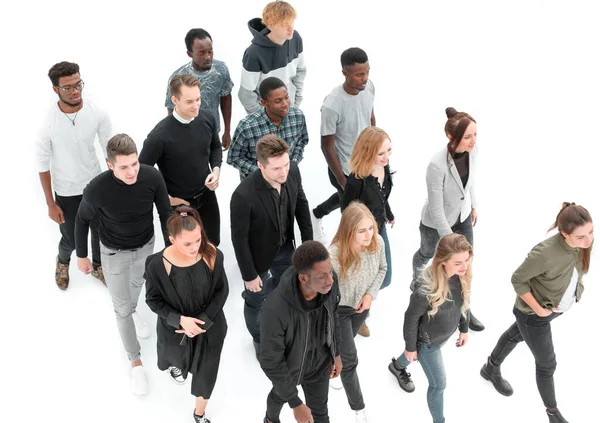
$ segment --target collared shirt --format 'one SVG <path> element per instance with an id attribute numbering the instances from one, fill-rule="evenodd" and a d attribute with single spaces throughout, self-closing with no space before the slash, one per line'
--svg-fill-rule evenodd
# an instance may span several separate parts
<path id="1" fill-rule="evenodd" d="M 308 133 L 304 113 L 299 109 L 290 106 L 288 114 L 279 125 L 273 123 L 263 108 L 247 116 L 239 122 L 234 134 L 227 157 L 227 163 L 239 169 L 241 181 L 258 169 L 256 151 L 256 144 L 264 135 L 275 134 L 284 140 L 290 148 L 290 159 L 298 163 L 302 160 L 304 149 L 308 142 Z"/>
<path id="2" fill-rule="evenodd" d="M 193 75 L 200 81 L 201 101 L 200 107 L 210 112 L 215 118 L 217 125 L 217 131 L 220 131 L 220 120 L 219 113 L 220 99 L 225 96 L 230 95 L 234 84 L 230 77 L 228 68 L 224 62 L 217 60 L 213 60 L 211 69 L 204 71 L 198 71 L 194 69 L 191 61 L 178 69 L 170 76 L 169 81 L 176 75 L 188 74 Z M 165 103 L 165 107 L 173 109 L 176 107 L 171 100 L 171 95 L 169 83 L 167 83 L 167 87 Z"/>
<path id="3" fill-rule="evenodd" d="M 289 213 L 289 195 L 287 191 L 287 186 L 285 183 L 281 184 L 280 192 L 269 183 L 265 179 L 265 184 L 269 192 L 276 210 L 278 229 L 280 237 L 280 246 L 285 244 L 290 224 Z"/>
<path id="4" fill-rule="evenodd" d="M 180 116 L 174 108 L 173 112 L 173 116 L 181 123 L 184 124 L 188 124 L 194 120 L 194 117 L 192 117 L 192 119 L 187 120 Z"/>
<path id="5" fill-rule="evenodd" d="M 53 105 L 41 129 L 35 146 L 36 166 L 38 172 L 44 172 L 51 171 L 53 190 L 60 196 L 75 196 L 82 195 L 85 186 L 102 171 L 94 143 L 97 136 L 105 157 L 107 144 L 112 134 L 112 128 L 110 120 L 107 114 L 98 108 L 90 101 L 84 98 L 82 108 L 76 113 L 64 115 L 57 103 Z"/>

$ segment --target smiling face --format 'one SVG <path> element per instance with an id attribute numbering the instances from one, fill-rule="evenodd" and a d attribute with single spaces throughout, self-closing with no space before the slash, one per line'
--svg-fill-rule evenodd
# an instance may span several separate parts
<path id="1" fill-rule="evenodd" d="M 453 254 L 450 259 L 443 263 L 446 275 L 449 278 L 455 275 L 463 276 L 466 274 L 471 258 L 469 251 Z"/>
<path id="2" fill-rule="evenodd" d="M 180 88 L 180 92 L 178 96 L 173 95 L 172 100 L 175 105 L 175 109 L 178 115 L 187 120 L 190 120 L 198 116 L 201 102 L 200 90 L 199 86 L 188 86 L 184 84 Z"/>
<path id="3" fill-rule="evenodd" d="M 456 153 L 472 152 L 476 144 L 477 138 L 477 126 L 475 122 L 471 122 L 468 126 L 461 140 L 456 149 Z"/>
<path id="4" fill-rule="evenodd" d="M 384 167 L 389 164 L 389 159 L 391 155 L 392 151 L 392 146 L 391 142 L 389 138 L 385 138 L 382 144 L 377 153 L 374 163 L 374 165 Z"/>
<path id="5" fill-rule="evenodd" d="M 190 258 L 194 258 L 198 256 L 199 250 L 201 244 L 202 238 L 201 233 L 201 229 L 198 224 L 193 230 L 189 231 L 183 230 L 180 234 L 175 237 L 170 236 L 169 239 L 178 252 L 182 255 Z M 188 216 L 187 219 L 191 219 Z"/>
<path id="6" fill-rule="evenodd" d="M 261 102 L 264 106 L 266 110 L 268 115 L 274 117 L 278 120 L 282 119 L 288 115 L 290 106 L 290 99 L 288 93 L 287 87 L 284 86 L 277 89 L 275 89 L 269 92 L 266 100 L 261 98 Z"/>
<path id="7" fill-rule="evenodd" d="M 584 225 L 577 227 L 571 234 L 561 233 L 565 239 L 568 245 L 574 248 L 579 248 L 586 249 L 591 247 L 594 237 L 593 222 L 589 222 Z"/>
<path id="8" fill-rule="evenodd" d="M 79 73 L 74 74 L 69 76 L 60 77 L 58 83 L 58 87 L 53 87 L 54 92 L 58 94 L 60 101 L 72 107 L 76 107 L 80 104 L 82 99 L 81 95 L 83 88 L 81 79 Z M 66 88 L 68 90 L 60 89 L 62 88 Z"/>

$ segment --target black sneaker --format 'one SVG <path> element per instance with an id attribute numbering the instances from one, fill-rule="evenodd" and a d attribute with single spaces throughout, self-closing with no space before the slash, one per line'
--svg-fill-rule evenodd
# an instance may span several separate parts
<path id="1" fill-rule="evenodd" d="M 210 419 L 204 414 L 203 416 L 197 416 L 194 410 L 194 417 L 195 423 L 211 423 Z"/>
<path id="2" fill-rule="evenodd" d="M 183 377 L 182 371 L 179 368 L 172 366 L 167 369 L 172 380 L 176 383 L 180 385 L 184 384 L 186 382 L 186 378 Z"/>
<path id="3" fill-rule="evenodd" d="M 400 369 L 396 362 L 396 359 L 392 358 L 392 362 L 388 366 L 389 371 L 396 377 L 401 388 L 406 392 L 411 393 L 415 391 L 415 386 L 411 378 L 411 374 L 406 371 L 406 369 Z"/>

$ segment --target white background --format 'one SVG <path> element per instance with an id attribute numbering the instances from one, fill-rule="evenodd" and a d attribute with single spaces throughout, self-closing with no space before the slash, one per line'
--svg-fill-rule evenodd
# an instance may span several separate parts
<path id="1" fill-rule="evenodd" d="M 412 2 L 331 0 L 318 2 L 296 1 L 296 27 L 303 37 L 308 70 L 302 107 L 306 115 L 311 138 L 301 165 L 306 193 L 313 208 L 332 193 L 319 143 L 319 107 L 332 88 L 343 81 L 338 57 L 347 47 L 358 46 L 368 51 L 375 87 L 377 124 L 390 134 L 395 149 L 390 163 L 396 173 L 391 201 L 397 224 L 389 233 L 393 251 L 393 282 L 372 306 L 371 338 L 357 338 L 360 378 L 368 412 L 380 422 L 431 422 L 426 404 L 427 382 L 418 363 L 410 366 L 417 389 L 412 395 L 402 392 L 386 368 L 390 358 L 403 352 L 402 325 L 409 294 L 412 255 L 418 246 L 420 210 L 426 196 L 425 169 L 430 157 L 445 145 L 444 110 L 448 105 L 470 113 L 478 121 L 479 167 L 477 178 L 479 222 L 475 230 L 475 263 L 472 308 L 486 326 L 485 332 L 472 334 L 468 346 L 457 350 L 450 341 L 444 349 L 448 383 L 445 399 L 447 422 L 547 422 L 536 387 L 533 357 L 524 344 L 518 347 L 503 366 L 504 375 L 512 384 L 516 394 L 505 399 L 479 377 L 479 370 L 501 334 L 512 322 L 513 292 L 509 277 L 531 248 L 545 237 L 563 201 L 574 201 L 587 207 L 594 217 L 600 213 L 597 168 L 600 67 L 598 63 L 599 15 L 595 1 L 495 1 Z M 130 393 L 128 363 L 118 334 L 108 292 L 98 281 L 71 268 L 71 285 L 65 293 L 56 288 L 53 274 L 59 230 L 49 218 L 33 162 L 33 149 L 39 124 L 55 100 L 46 71 L 62 59 L 79 63 L 87 97 L 110 113 L 115 131 L 129 133 L 141 147 L 146 135 L 165 114 L 164 97 L 168 76 L 188 60 L 183 39 L 189 28 L 204 27 L 214 38 L 215 57 L 227 63 L 235 83 L 232 129 L 245 114 L 237 99 L 242 53 L 251 40 L 246 21 L 261 15 L 264 1 L 135 2 L 131 1 L 69 2 L 56 0 L 4 4 L 1 12 L 2 74 L 2 223 L 3 334 L 1 348 L 3 367 L 1 421 L 118 422 L 192 422 L 193 399 L 188 386 L 178 387 L 156 368 L 156 336 L 141 342 L 151 393 L 139 399 Z M 228 201 L 239 180 L 237 171 L 224 164 L 218 195 L 222 214 L 222 245 L 231 291 L 225 310 L 229 326 L 218 381 L 207 410 L 213 422 L 261 422 L 270 385 L 257 363 L 242 315 L 241 280 L 230 242 Z M 598 378 L 597 259 L 593 260 L 582 302 L 552 324 L 559 369 L 555 378 L 559 406 L 570 422 L 597 422 Z M 343 391 L 331 391 L 329 402 L 331 422 L 354 421 Z M 331 238 L 339 220 L 338 211 L 325 218 L 326 231 Z M 139 313 L 154 326 L 155 318 L 141 296 Z M 282 412 L 282 422 L 294 421 L 287 405 Z"/>

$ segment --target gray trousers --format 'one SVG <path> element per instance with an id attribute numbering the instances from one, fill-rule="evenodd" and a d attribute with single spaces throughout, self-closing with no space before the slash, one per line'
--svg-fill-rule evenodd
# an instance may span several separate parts
<path id="1" fill-rule="evenodd" d="M 141 348 L 138 341 L 132 314 L 136 309 L 138 300 L 144 281 L 143 277 L 145 261 L 148 256 L 153 253 L 154 245 L 154 236 L 149 242 L 140 248 L 133 250 L 117 250 L 109 248 L 100 242 L 101 259 L 106 283 L 111 296 L 116 317 L 118 329 L 129 360 L 135 361 L 141 358 Z"/>

